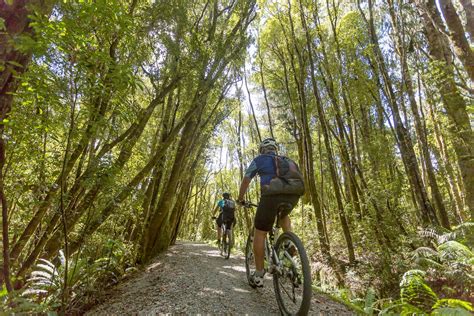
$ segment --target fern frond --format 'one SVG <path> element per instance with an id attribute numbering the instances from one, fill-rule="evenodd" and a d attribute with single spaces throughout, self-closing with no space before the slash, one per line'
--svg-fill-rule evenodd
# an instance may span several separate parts
<path id="1" fill-rule="evenodd" d="M 56 270 L 57 269 L 53 266 L 52 268 L 50 265 L 42 264 L 40 263 L 35 266 L 36 269 L 40 269 L 45 271 L 51 274 L 55 274 Z"/>
<path id="2" fill-rule="evenodd" d="M 453 226 L 453 230 L 458 231 L 464 229 L 474 229 L 474 222 L 465 222 L 461 224 L 454 227 Z"/>
<path id="3" fill-rule="evenodd" d="M 439 269 L 443 269 L 444 267 L 443 265 L 436 261 L 432 259 L 428 258 L 421 257 L 416 259 L 415 260 L 416 265 L 425 269 L 430 268 Z"/>
<path id="4" fill-rule="evenodd" d="M 32 295 L 46 294 L 50 293 L 46 290 L 40 289 L 28 289 L 24 291 L 23 291 L 22 295 L 25 296 Z"/>
<path id="5" fill-rule="evenodd" d="M 332 267 L 328 265 L 321 262 L 316 262 L 312 264 L 312 270 L 318 274 L 320 280 L 322 285 L 328 285 L 335 286 L 337 283 L 337 278 L 336 273 Z"/>
<path id="6" fill-rule="evenodd" d="M 422 237 L 430 238 L 438 240 L 438 239 L 440 236 L 434 229 L 430 229 L 430 228 L 428 229 L 422 229 L 418 231 L 418 234 Z"/>
<path id="7" fill-rule="evenodd" d="M 51 262 L 45 259 L 41 259 L 43 258 L 39 259 L 38 258 L 38 263 L 39 261 L 41 265 L 42 264 L 49 266 L 52 269 L 56 269 L 55 265 Z"/>
<path id="8" fill-rule="evenodd" d="M 425 257 L 423 258 L 430 257 L 438 257 L 438 255 L 437 251 L 431 248 L 427 247 L 419 247 L 412 252 L 414 256 L 414 258 Z"/>
<path id="9" fill-rule="evenodd" d="M 447 233 L 440 236 L 439 235 L 438 242 L 438 243 L 442 244 L 443 243 L 457 239 L 458 237 L 459 232 L 453 231 L 454 232 Z"/>
<path id="10" fill-rule="evenodd" d="M 462 244 L 456 241 L 448 241 L 438 246 L 438 251 L 440 255 L 441 260 L 444 261 L 453 262 L 468 263 L 474 256 L 473 252 L 469 248 Z"/>
<path id="11" fill-rule="evenodd" d="M 424 280 L 425 272 L 420 270 L 409 270 L 403 275 L 402 280 L 400 284 L 401 290 L 401 298 L 402 302 L 411 305 L 415 306 L 425 311 L 430 311 L 432 306 L 437 302 L 438 298 L 432 289 L 426 284 Z M 404 307 L 405 312 L 406 307 Z"/>
<path id="12" fill-rule="evenodd" d="M 436 316 L 472 316 L 471 312 L 468 311 L 464 309 L 457 307 L 459 308 L 447 307 L 442 307 L 444 308 L 439 308 L 434 310 L 431 315 Z"/>
<path id="13" fill-rule="evenodd" d="M 58 257 L 60 261 L 62 267 L 63 266 L 64 268 L 66 261 L 66 260 L 63 250 L 61 250 L 63 249 L 59 250 L 59 254 Z"/>
<path id="14" fill-rule="evenodd" d="M 421 270 L 413 269 L 414 270 L 409 270 L 405 272 L 400 283 L 400 287 L 403 287 L 409 284 L 414 277 L 415 279 L 415 277 L 423 279 L 423 278 L 426 274 L 426 272 Z"/>
<path id="15" fill-rule="evenodd" d="M 48 272 L 40 270 L 34 270 L 36 271 L 32 271 L 31 276 L 37 278 L 42 278 L 48 280 L 53 280 L 55 276 L 54 272 L 53 274 L 52 274 Z M 32 278 L 28 279 L 31 280 Z"/>
<path id="16" fill-rule="evenodd" d="M 423 309 L 421 309 L 414 305 L 408 303 L 404 303 L 401 311 L 400 316 L 407 316 L 420 315 L 424 315 L 426 314 Z"/>
<path id="17" fill-rule="evenodd" d="M 433 307 L 433 309 L 441 308 L 445 307 L 458 308 L 462 308 L 468 311 L 474 311 L 472 304 L 469 302 L 457 299 L 439 299 Z"/>
<path id="18" fill-rule="evenodd" d="M 391 305 L 389 306 L 381 311 L 380 310 L 379 316 L 382 315 L 396 315 L 401 314 L 401 312 L 405 304 L 403 303 L 397 303 L 393 305 Z"/>

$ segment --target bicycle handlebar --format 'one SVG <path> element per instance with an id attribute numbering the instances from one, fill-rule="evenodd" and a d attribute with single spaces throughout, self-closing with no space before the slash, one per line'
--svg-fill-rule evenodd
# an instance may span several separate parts
<path id="1" fill-rule="evenodd" d="M 244 207 L 247 208 L 253 207 L 257 207 L 259 206 L 249 201 L 241 201 L 239 204 Z"/>

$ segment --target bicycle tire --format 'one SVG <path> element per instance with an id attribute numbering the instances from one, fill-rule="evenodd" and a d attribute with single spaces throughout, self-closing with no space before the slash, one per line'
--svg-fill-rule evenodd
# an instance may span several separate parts
<path id="1" fill-rule="evenodd" d="M 226 230 L 224 225 L 223 223 L 222 234 L 222 243 L 221 256 L 226 257 L 227 245 L 227 239 Z"/>
<path id="2" fill-rule="evenodd" d="M 227 242 L 225 247 L 224 249 L 225 259 L 229 259 L 231 251 L 232 245 L 232 240 L 231 231 L 232 230 L 226 229 L 226 234 L 225 232 Z"/>
<path id="3" fill-rule="evenodd" d="M 253 231 L 251 231 L 248 236 L 246 244 L 245 253 L 245 262 L 246 274 L 249 285 L 253 287 L 254 288 L 256 288 L 256 285 L 252 285 L 251 281 L 250 283 L 250 278 L 251 274 L 255 268 L 254 258 L 253 247 Z"/>
<path id="4" fill-rule="evenodd" d="M 280 286 L 280 281 L 286 279 L 288 280 L 288 277 L 279 273 L 274 273 L 273 276 L 274 290 L 278 305 L 282 314 L 285 315 L 307 315 L 311 304 L 312 289 L 311 274 L 309 262 L 305 249 L 300 239 L 292 232 L 287 232 L 280 235 L 275 245 L 276 255 L 280 254 L 280 250 L 284 250 L 282 246 L 285 241 L 290 241 L 296 248 L 300 260 L 303 279 L 303 287 L 301 303 L 298 309 L 297 306 L 294 311 L 290 311 L 289 308 L 285 302 L 284 297 L 287 293 L 282 292 L 285 289 Z M 285 268 L 291 270 L 291 275 L 295 274 L 297 275 L 296 267 L 291 262 L 291 268 Z M 292 284 L 293 292 L 295 288 L 294 284 L 295 280 L 291 280 Z"/>

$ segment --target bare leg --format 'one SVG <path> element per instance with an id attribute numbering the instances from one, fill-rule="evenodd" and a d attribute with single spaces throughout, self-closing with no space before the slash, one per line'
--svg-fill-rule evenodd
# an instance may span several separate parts
<path id="1" fill-rule="evenodd" d="M 264 270 L 264 248 L 265 238 L 267 233 L 266 231 L 262 231 L 255 228 L 254 230 L 254 234 L 253 247 L 255 259 L 256 271 L 260 271 L 260 272 Z"/>
<path id="2" fill-rule="evenodd" d="M 286 215 L 286 216 L 280 219 L 279 222 L 280 227 L 282 227 L 283 231 L 286 232 L 291 232 L 291 221 L 288 215 Z"/>

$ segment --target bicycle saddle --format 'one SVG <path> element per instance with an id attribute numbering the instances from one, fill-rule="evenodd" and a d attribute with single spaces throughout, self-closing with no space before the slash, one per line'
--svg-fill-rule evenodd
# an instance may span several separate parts
<path id="1" fill-rule="evenodd" d="M 282 212 L 291 210 L 293 208 L 292 204 L 287 202 L 283 202 L 283 203 L 278 204 L 277 209 L 278 209 L 278 213 L 281 213 Z"/>

